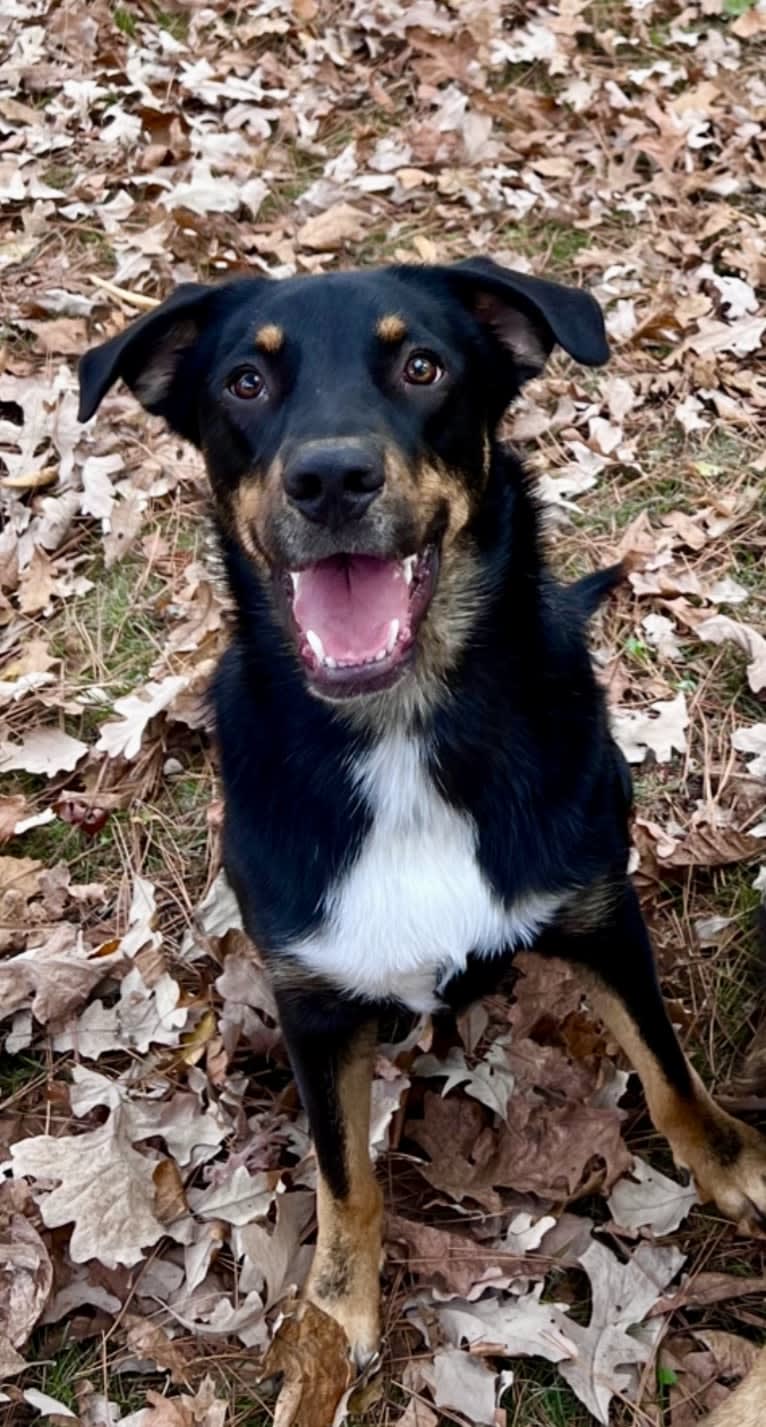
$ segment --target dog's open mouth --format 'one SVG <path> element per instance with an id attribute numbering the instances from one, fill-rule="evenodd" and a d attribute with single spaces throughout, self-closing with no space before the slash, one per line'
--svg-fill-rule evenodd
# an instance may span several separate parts
<path id="1" fill-rule="evenodd" d="M 289 575 L 286 586 L 296 630 L 299 653 L 312 683 L 328 693 L 336 692 L 339 696 L 374 691 L 388 686 L 398 676 L 413 648 L 417 630 L 429 604 L 436 576 L 437 554 L 432 545 L 419 554 L 402 559 L 386 559 L 368 555 L 344 554 L 321 560 Z"/>

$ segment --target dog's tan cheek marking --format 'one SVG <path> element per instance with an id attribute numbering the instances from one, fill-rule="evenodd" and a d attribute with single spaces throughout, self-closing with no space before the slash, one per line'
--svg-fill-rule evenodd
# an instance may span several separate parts
<path id="1" fill-rule="evenodd" d="M 425 529 L 440 506 L 446 506 L 448 514 L 447 527 L 444 534 L 443 547 L 449 547 L 465 527 L 471 515 L 471 501 L 460 472 L 454 472 L 444 464 L 430 461 L 421 463 L 417 477 L 420 509 L 425 516 Z"/>
<path id="2" fill-rule="evenodd" d="M 691 1083 L 691 1094 L 685 1097 L 668 1082 L 656 1058 L 644 1041 L 637 1026 L 618 997 L 598 980 L 589 978 L 589 994 L 597 1012 L 621 1047 L 641 1079 L 652 1121 L 669 1142 L 677 1163 L 692 1172 L 701 1198 L 715 1202 L 723 1212 L 749 1230 L 753 1220 L 766 1204 L 766 1140 L 755 1131 L 726 1113 L 715 1102 L 692 1067 L 688 1067 Z"/>
<path id="3" fill-rule="evenodd" d="M 763 1349 L 749 1375 L 736 1390 L 711 1416 L 700 1423 L 698 1427 L 763 1427 L 766 1422 L 766 1349 Z"/>
<path id="4" fill-rule="evenodd" d="M 267 526 L 271 509 L 275 503 L 275 492 L 281 479 L 281 469 L 278 462 L 274 462 L 264 478 L 259 476 L 247 479 L 237 488 L 231 499 L 232 521 L 234 532 L 245 550 L 258 564 L 264 566 L 268 563 L 261 547 L 262 535 Z"/>
<path id="5" fill-rule="evenodd" d="M 361 1032 L 348 1059 L 339 1071 L 336 1088 L 339 1115 L 343 1126 L 344 1154 L 348 1193 L 337 1199 L 320 1172 L 317 1185 L 318 1234 L 315 1255 L 306 1290 L 308 1298 L 341 1323 L 359 1358 L 370 1357 L 378 1348 L 379 1324 L 382 1194 L 374 1175 L 369 1153 L 370 1099 L 375 1039 L 374 1027 Z"/>
<path id="6" fill-rule="evenodd" d="M 382 341 L 393 344 L 402 341 L 406 334 L 407 328 L 404 320 L 399 314 L 387 314 L 380 318 L 376 325 L 376 334 Z"/>
<path id="7" fill-rule="evenodd" d="M 409 513 L 412 517 L 417 513 L 415 507 L 418 497 L 416 471 L 404 458 L 398 448 L 389 445 L 384 451 L 385 490 L 403 503 L 409 506 Z"/>
<path id="8" fill-rule="evenodd" d="M 261 326 L 256 331 L 254 340 L 256 348 L 270 354 L 276 353 L 282 348 L 285 339 L 283 329 L 276 324 L 270 323 Z"/>

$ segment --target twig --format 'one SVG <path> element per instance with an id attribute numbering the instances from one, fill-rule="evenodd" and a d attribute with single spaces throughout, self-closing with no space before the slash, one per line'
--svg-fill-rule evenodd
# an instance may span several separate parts
<path id="1" fill-rule="evenodd" d="M 93 284 L 107 293 L 114 298 L 140 310 L 152 310 L 159 305 L 159 300 L 139 293 L 135 293 L 92 274 L 90 280 Z"/>

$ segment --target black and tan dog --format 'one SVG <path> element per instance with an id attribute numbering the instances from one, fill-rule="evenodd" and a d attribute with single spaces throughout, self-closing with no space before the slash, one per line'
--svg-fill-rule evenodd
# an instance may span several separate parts
<path id="1" fill-rule="evenodd" d="M 703 1194 L 746 1228 L 762 1225 L 766 1211 L 766 1141 L 717 1107 L 685 1060 L 664 1008 L 636 895 L 627 876 L 630 783 L 593 676 L 583 631 L 588 615 L 615 577 L 610 570 L 561 588 L 544 565 L 535 506 L 516 458 L 495 437 L 500 417 L 525 380 L 541 370 L 555 343 L 584 364 L 604 363 L 608 355 L 600 309 L 589 295 L 476 260 L 445 267 L 395 267 L 282 281 L 247 279 L 216 287 L 191 285 L 81 360 L 81 419 L 88 420 L 117 378 L 205 455 L 237 618 L 236 634 L 218 672 L 215 697 L 226 800 L 225 858 L 248 931 L 268 960 L 290 1056 L 315 1139 L 319 1167 L 318 1244 L 307 1293 L 343 1325 L 360 1363 L 376 1351 L 379 1333 L 380 1196 L 368 1155 L 370 1077 L 377 1023 L 394 1005 L 418 1012 L 460 1007 L 498 984 L 517 948 L 533 946 L 581 966 L 598 1010 L 641 1076 L 652 1117 Z"/>

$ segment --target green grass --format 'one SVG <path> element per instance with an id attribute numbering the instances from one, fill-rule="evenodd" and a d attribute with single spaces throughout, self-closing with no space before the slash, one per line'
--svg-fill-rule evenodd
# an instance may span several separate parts
<path id="1" fill-rule="evenodd" d="M 82 249 L 81 256 L 85 256 L 93 269 L 97 265 L 113 272 L 116 262 L 115 250 L 102 229 L 68 225 L 67 235 L 73 246 L 75 254 L 78 246 Z"/>
<path id="2" fill-rule="evenodd" d="M 732 574 L 740 583 L 762 599 L 766 597 L 766 581 L 764 577 L 764 566 L 762 550 L 739 543 L 733 553 Z M 750 608 L 746 605 L 736 607 L 736 617 L 740 617 L 739 611 L 742 611 L 741 617 L 747 621 Z"/>
<path id="3" fill-rule="evenodd" d="M 128 811 L 112 811 L 103 828 L 92 837 L 84 833 L 78 828 L 58 818 L 23 835 L 19 842 L 19 855 L 36 858 L 49 867 L 64 862 L 71 871 L 74 882 L 84 883 L 104 880 L 108 874 L 118 872 L 122 865 L 118 832 L 118 824 L 127 833 L 131 817 Z M 44 783 L 43 779 L 35 779 L 35 783 Z"/>
<path id="4" fill-rule="evenodd" d="M 37 1080 L 48 1075 L 46 1061 L 30 1052 L 25 1051 L 13 1056 L 4 1052 L 0 1056 L 0 1109 L 4 1102 L 11 1099 Z"/>
<path id="5" fill-rule="evenodd" d="M 76 178 L 77 170 L 72 166 L 61 163 L 52 163 L 42 173 L 43 181 L 51 187 L 66 191 Z"/>
<path id="6" fill-rule="evenodd" d="M 546 271 L 554 271 L 572 277 L 574 260 L 578 254 L 586 249 L 592 241 L 592 233 L 552 220 L 537 222 L 531 221 L 510 225 L 501 231 L 502 243 L 525 257 L 544 260 Z"/>
<path id="7" fill-rule="evenodd" d="M 148 679 L 150 670 L 160 651 L 167 627 L 160 613 L 155 616 L 147 605 L 163 593 L 163 581 L 157 576 L 147 575 L 144 558 L 130 555 L 108 569 L 99 554 L 86 572 L 94 587 L 74 602 L 64 606 L 50 626 L 51 652 L 77 673 L 81 671 L 86 688 L 99 683 L 113 700 L 129 692 Z M 101 723 L 109 705 L 94 706 L 95 723 Z M 137 607 L 136 593 L 143 586 L 141 602 Z"/>
<path id="8" fill-rule="evenodd" d="M 104 1391 L 104 1363 L 100 1336 L 80 1341 L 70 1341 L 68 1326 L 52 1325 L 36 1329 L 24 1353 L 31 1365 L 20 1380 L 22 1387 L 35 1387 L 76 1412 L 78 1408 L 78 1391 L 87 1382 L 99 1393 Z M 146 1407 L 146 1389 L 152 1388 L 161 1393 L 165 1391 L 168 1379 L 164 1373 L 133 1375 L 115 1371 L 108 1363 L 106 1389 L 109 1399 L 117 1404 L 121 1416 Z M 250 1427 L 260 1427 L 266 1420 L 260 1417 L 251 1422 Z M 171 1396 L 187 1389 L 171 1388 Z"/>
<path id="9" fill-rule="evenodd" d="M 745 720 L 762 721 L 764 717 L 763 705 L 748 683 L 746 671 L 748 660 L 746 653 L 734 644 L 723 644 L 717 647 L 707 646 L 708 654 L 716 656 L 715 673 L 715 683 L 716 693 L 722 702 L 728 702 L 739 722 Z M 738 610 L 726 608 L 720 611 L 736 619 L 741 617 L 746 623 L 753 616 L 746 611 L 740 615 Z M 711 609 L 710 614 L 718 613 L 715 609 Z"/>
<path id="10" fill-rule="evenodd" d="M 154 19 L 158 26 L 171 34 L 173 38 L 179 41 L 185 41 L 188 35 L 190 21 L 187 15 L 174 13 L 157 7 L 154 11 Z"/>
<path id="11" fill-rule="evenodd" d="M 97 1380 L 102 1376 L 98 1351 L 92 1343 L 68 1342 L 65 1329 L 63 1344 L 53 1353 L 46 1352 L 45 1333 L 44 1329 L 33 1336 L 34 1351 L 44 1360 L 37 1371 L 33 1370 L 24 1376 L 24 1387 L 35 1386 L 40 1390 L 73 1410 L 77 1409 L 76 1385 L 90 1376 Z"/>
<path id="12" fill-rule="evenodd" d="M 593 1419 L 558 1373 L 554 1365 L 538 1359 L 515 1359 L 510 1365 L 514 1373 L 514 1382 L 504 1399 L 508 1427 L 592 1427 Z"/>
<path id="13" fill-rule="evenodd" d="M 113 16 L 115 24 L 118 30 L 129 38 L 133 39 L 138 35 L 138 21 L 134 13 L 129 9 L 122 7 L 117 7 L 113 12 Z"/>

